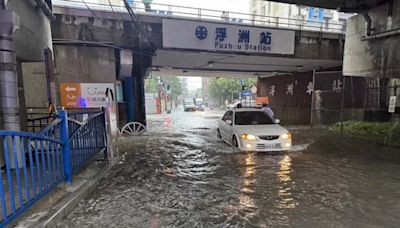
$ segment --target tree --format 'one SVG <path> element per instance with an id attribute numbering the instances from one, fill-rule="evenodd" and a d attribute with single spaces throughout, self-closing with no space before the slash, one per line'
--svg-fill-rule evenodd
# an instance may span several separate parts
<path id="1" fill-rule="evenodd" d="M 222 103 L 226 100 L 230 100 L 232 103 L 233 99 L 239 99 L 239 92 L 240 92 L 242 88 L 241 87 L 240 79 L 236 78 L 215 78 L 210 81 L 209 88 L 209 94 L 210 98 L 220 101 L 220 103 Z M 247 78 L 243 80 L 243 85 L 245 88 L 249 88 L 253 85 L 257 85 L 257 78 Z"/>
<path id="2" fill-rule="evenodd" d="M 170 83 L 171 89 L 171 97 L 173 100 L 177 100 L 180 95 L 181 95 L 183 90 L 182 85 L 182 84 L 181 80 L 177 77 L 171 77 Z"/>
<path id="3" fill-rule="evenodd" d="M 145 85 L 146 83 L 145 90 L 148 93 L 156 93 L 157 91 L 157 79 L 153 78 L 149 78 L 151 79 L 147 79 Z"/>
<path id="4" fill-rule="evenodd" d="M 170 85 L 171 92 L 171 96 L 172 100 L 177 100 L 180 95 L 181 95 L 183 90 L 182 88 L 182 84 L 181 80 L 177 77 L 161 77 L 162 86 L 165 87 L 162 89 L 166 90 L 168 84 L 169 85 Z M 146 80 L 145 92 L 149 93 L 157 93 L 158 91 L 158 79 L 154 78 L 153 78 Z"/>

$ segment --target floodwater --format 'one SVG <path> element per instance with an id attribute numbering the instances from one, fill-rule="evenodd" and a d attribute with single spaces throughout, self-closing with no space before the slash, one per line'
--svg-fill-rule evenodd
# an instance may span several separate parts
<path id="1" fill-rule="evenodd" d="M 222 227 L 400 227 L 400 149 L 388 148 L 352 139 L 342 139 L 328 135 L 322 131 L 315 132 L 303 127 L 289 127 L 294 136 L 295 147 L 292 152 L 273 154 L 236 152 L 216 138 L 216 119 L 223 114 L 217 112 L 193 113 L 185 113 L 178 109 L 171 114 L 149 116 L 149 136 L 142 137 L 139 143 L 134 143 L 125 154 L 123 160 L 111 170 L 104 180 L 100 182 L 94 191 L 66 218 L 58 225 L 62 227 Z"/>

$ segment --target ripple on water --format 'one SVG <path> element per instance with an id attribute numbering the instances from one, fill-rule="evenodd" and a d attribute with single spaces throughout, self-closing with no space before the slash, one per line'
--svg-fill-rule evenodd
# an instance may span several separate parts
<path id="1" fill-rule="evenodd" d="M 392 150 L 369 144 L 356 144 L 331 138 L 311 141 L 309 129 L 293 128 L 294 145 L 293 150 L 287 153 L 244 153 L 236 152 L 215 138 L 215 120 L 202 118 L 200 123 L 195 121 L 200 115 L 181 114 L 177 116 L 162 116 L 160 121 L 155 121 L 154 128 L 169 130 L 153 137 L 149 137 L 145 143 L 131 149 L 120 164 L 116 166 L 86 199 L 59 225 L 66 227 L 182 227 L 369 227 L 396 227 L 400 220 L 400 171 L 398 167 L 400 159 Z M 182 118 L 189 115 L 192 121 Z"/>

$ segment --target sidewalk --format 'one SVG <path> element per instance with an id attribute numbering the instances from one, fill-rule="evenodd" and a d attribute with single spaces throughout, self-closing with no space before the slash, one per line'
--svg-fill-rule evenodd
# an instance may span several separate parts
<path id="1" fill-rule="evenodd" d="M 74 176 L 72 184 L 63 183 L 35 204 L 28 211 L 23 214 L 13 223 L 6 227 L 16 227 L 20 228 L 27 227 L 54 227 L 78 205 L 80 201 L 93 191 L 97 183 L 107 174 L 109 170 L 113 168 L 130 148 L 132 148 L 132 144 L 139 145 L 144 143 L 146 137 L 119 137 L 116 144 L 118 145 L 116 153 L 119 154 L 119 158 L 107 164 L 103 161 L 93 161 L 85 167 Z"/>

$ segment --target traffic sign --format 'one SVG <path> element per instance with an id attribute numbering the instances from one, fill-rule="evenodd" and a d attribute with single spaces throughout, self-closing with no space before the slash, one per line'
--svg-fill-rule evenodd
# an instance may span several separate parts
<path id="1" fill-rule="evenodd" d="M 251 92 L 254 94 L 256 94 L 258 89 L 257 90 L 257 86 L 253 85 L 251 88 Z"/>
<path id="2" fill-rule="evenodd" d="M 242 94 L 242 96 L 247 97 L 252 96 L 252 92 L 248 90 L 245 90 L 241 92 Z"/>

